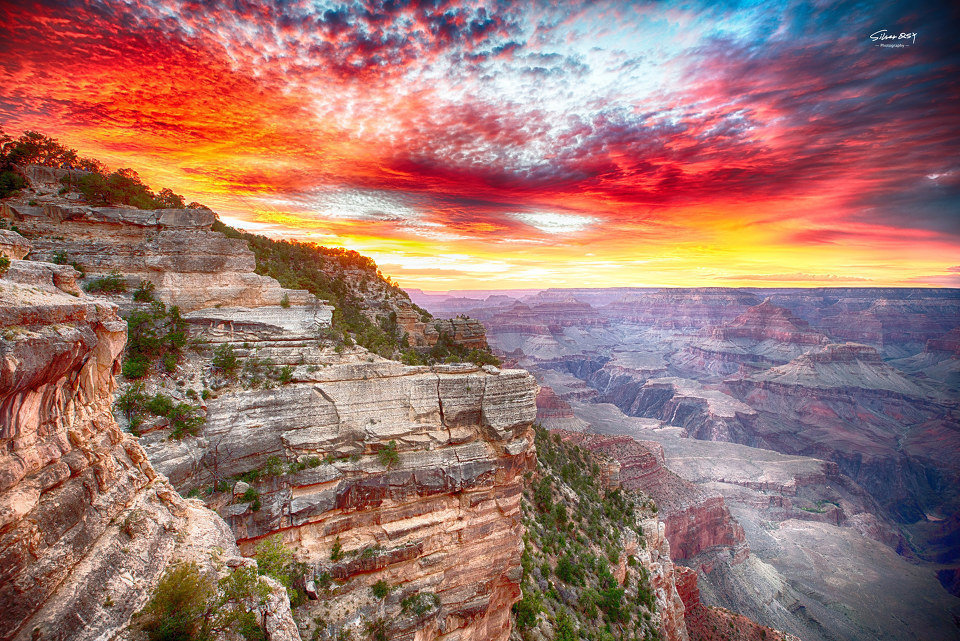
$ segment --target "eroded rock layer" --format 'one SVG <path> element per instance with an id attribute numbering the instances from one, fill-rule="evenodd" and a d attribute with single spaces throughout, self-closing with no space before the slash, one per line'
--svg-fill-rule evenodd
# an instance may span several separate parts
<path id="1" fill-rule="evenodd" d="M 162 476 L 156 474 L 136 440 L 120 431 L 110 412 L 120 354 L 126 341 L 126 327 L 111 305 L 64 293 L 49 280 L 39 277 L 32 284 L 0 278 L 0 512 L 0 639 L 77 640 L 108 638 L 124 634 L 132 614 L 143 605 L 170 560 L 193 560 L 210 569 L 212 551 L 218 550 L 222 562 L 243 563 L 226 523 L 198 501 L 184 501 Z M 282 586 L 274 585 L 279 594 L 273 609 L 262 614 L 275 639 L 298 639 Z M 43 275 L 43 270 L 21 272 Z"/>
<path id="2" fill-rule="evenodd" d="M 474 366 L 411 367 L 369 356 L 370 360 L 300 347 L 295 348 L 312 365 L 298 368 L 294 383 L 271 389 L 225 390 L 207 403 L 207 421 L 198 439 L 188 438 L 174 445 L 151 434 L 144 437 L 151 459 L 185 491 L 255 470 L 279 466 L 279 470 L 250 482 L 256 493 L 256 506 L 242 483 L 226 496 L 214 495 L 211 501 L 232 526 L 241 548 L 250 553 L 259 539 L 278 531 L 308 567 L 306 581 L 315 584 L 332 578 L 318 601 L 339 614 L 325 617 L 327 628 L 321 634 L 335 636 L 346 628 L 360 632 L 373 621 L 387 620 L 391 639 L 506 639 L 510 631 L 510 607 L 519 597 L 521 534 L 519 503 L 524 474 L 535 462 L 531 426 L 536 414 L 536 383 L 527 372 Z M 405 616 L 399 604 L 404 598 L 436 594 L 437 602 L 424 616 Z M 393 589 L 383 601 L 372 597 L 370 587 L 382 580 Z M 280 346 L 270 353 L 283 363 L 290 346 Z"/>

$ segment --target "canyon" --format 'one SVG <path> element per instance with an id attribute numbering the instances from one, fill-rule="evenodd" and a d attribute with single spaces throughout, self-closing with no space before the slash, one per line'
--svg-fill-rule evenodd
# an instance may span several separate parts
<path id="1" fill-rule="evenodd" d="M 930 289 L 670 289 L 613 288 L 460 294 L 448 300 L 441 294 L 413 293 L 413 301 L 438 315 L 464 312 L 484 322 L 489 342 L 506 361 L 533 372 L 541 386 L 539 421 L 620 460 L 624 481 L 656 498 L 676 560 L 698 574 L 699 602 L 728 609 L 804 639 L 956 638 L 960 603 L 955 596 L 960 431 L 956 385 L 960 291 Z"/>
<path id="2" fill-rule="evenodd" d="M 372 634 L 408 641 L 506 639 L 517 633 L 510 607 L 522 597 L 523 494 L 538 464 L 532 438 L 540 386 L 526 370 L 467 362 L 426 365 L 397 362 L 358 345 L 336 327 L 337 314 L 356 313 L 422 351 L 486 349 L 485 328 L 471 317 L 433 318 L 365 262 L 335 253 L 319 270 L 345 289 L 351 310 L 339 309 L 305 289 L 290 289 L 265 272 L 250 240 L 225 228 L 205 209 L 155 210 L 88 206 L 58 192 L 59 169 L 31 172 L 32 197 L 8 199 L 0 205 L 0 251 L 12 260 L 0 279 L 2 372 L 0 395 L 4 448 L 0 509 L 4 574 L 0 589 L 2 639 L 143 638 L 141 611 L 172 569 L 191 563 L 219 581 L 252 567 L 265 597 L 249 602 L 269 639 L 334 639 Z M 625 535 L 616 573 L 625 589 L 647 575 L 654 598 L 645 625 L 665 639 L 687 640 L 686 610 L 676 591 L 681 571 L 672 561 L 665 524 L 648 512 Z M 255 558 L 265 541 L 278 540 L 293 556 L 295 575 L 285 584 L 262 573 Z"/>
<path id="3" fill-rule="evenodd" d="M 950 638 L 956 629 L 958 407 L 955 399 L 959 295 L 942 290 L 864 291 L 733 290 L 554 290 L 473 297 L 408 296 L 361 256 L 339 251 L 311 253 L 310 278 L 291 278 L 280 263 L 306 249 L 232 231 L 207 209 L 93 208 L 58 190 L 62 170 L 30 171 L 31 193 L 0 203 L 0 252 L 12 260 L 0 280 L 0 415 L 4 448 L 0 468 L 2 639 L 141 638 L 141 611 L 172 568 L 189 561 L 213 578 L 250 568 L 265 596 L 251 605 L 269 638 L 279 640 L 380 636 L 405 641 L 552 638 L 568 610 L 585 627 L 619 620 L 614 600 L 624 596 L 646 604 L 627 618 L 637 629 L 667 639 L 787 639 Z M 568 523 L 570 543 L 530 517 L 545 518 L 533 487 L 547 479 L 566 513 L 581 513 L 594 541 Z M 570 470 L 539 459 L 534 440 L 548 438 L 575 448 L 594 485 L 575 490 Z M 262 573 L 257 560 L 266 541 L 277 541 L 292 555 L 295 571 L 286 584 Z M 588 570 L 599 582 L 589 589 L 563 578 L 560 550 L 568 545 L 586 558 L 610 560 Z M 600 513 L 634 516 L 596 531 Z M 859 332 L 839 331 L 846 315 L 862 320 Z M 498 367 L 485 355 L 488 341 L 502 359 Z M 592 598 L 600 599 L 601 614 L 584 615 Z M 535 616 L 519 627 L 516 606 Z M 316 292 L 335 294 L 337 306 Z"/>

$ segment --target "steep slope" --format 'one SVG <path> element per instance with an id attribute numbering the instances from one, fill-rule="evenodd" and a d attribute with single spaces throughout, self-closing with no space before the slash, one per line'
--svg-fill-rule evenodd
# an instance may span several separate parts
<path id="1" fill-rule="evenodd" d="M 536 445 L 539 456 L 537 469 L 523 497 L 525 530 L 523 560 L 523 599 L 514 606 L 515 639 L 663 639 L 667 641 L 687 641 L 684 607 L 676 588 L 676 575 L 664 529 L 648 496 L 620 488 L 617 462 L 564 441 L 560 433 L 551 434 L 536 427 Z"/>

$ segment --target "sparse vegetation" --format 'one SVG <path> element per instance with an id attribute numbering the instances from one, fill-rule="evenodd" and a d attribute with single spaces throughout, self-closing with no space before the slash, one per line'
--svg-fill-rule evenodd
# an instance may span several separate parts
<path id="1" fill-rule="evenodd" d="M 399 455 L 397 449 L 397 441 L 391 440 L 388 444 L 378 451 L 377 456 L 380 463 L 389 470 L 397 466 L 399 462 Z"/>
<path id="2" fill-rule="evenodd" d="M 4 276 L 9 269 L 11 262 L 9 258 L 6 255 L 0 254 L 0 277 Z"/>
<path id="3" fill-rule="evenodd" d="M 155 285 L 150 281 L 142 280 L 133 295 L 133 300 L 137 302 L 143 302 L 147 303 L 155 301 Z"/>
<path id="4" fill-rule="evenodd" d="M 140 625 L 151 641 L 206 641 L 228 634 L 250 641 L 265 641 L 267 636 L 258 619 L 257 608 L 264 606 L 270 589 L 260 581 L 254 568 L 242 567 L 229 570 L 226 576 L 217 580 L 201 572 L 198 565 L 192 561 L 172 565 L 164 574 L 144 609 L 139 613 Z"/>
<path id="5" fill-rule="evenodd" d="M 441 602 L 438 595 L 432 592 L 419 592 L 407 596 L 401 599 L 401 611 L 404 613 L 411 613 L 416 616 L 420 617 L 435 608 L 439 608 Z"/>
<path id="6" fill-rule="evenodd" d="M 122 293 L 127 291 L 127 286 L 125 281 L 123 275 L 118 272 L 112 272 L 107 275 L 95 278 L 89 281 L 84 287 L 85 291 L 91 293 L 114 294 Z"/>
<path id="7" fill-rule="evenodd" d="M 332 547 L 330 557 L 331 561 L 337 562 L 343 558 L 344 554 L 341 542 L 339 536 L 337 536 Z"/>
<path id="8" fill-rule="evenodd" d="M 386 598 L 389 594 L 391 590 L 390 587 L 385 580 L 381 579 L 371 586 L 371 592 L 375 598 L 380 599 Z"/>
<path id="9" fill-rule="evenodd" d="M 232 345 L 227 342 L 216 349 L 211 363 L 214 369 L 218 371 L 229 379 L 235 379 L 240 366 L 240 362 Z"/>
<path id="10" fill-rule="evenodd" d="M 181 357 L 183 348 L 187 342 L 187 333 L 186 322 L 182 317 L 178 307 L 174 306 L 168 311 L 163 303 L 154 300 L 151 305 L 149 311 L 141 310 L 134 311 L 127 317 L 128 337 L 126 356 L 122 366 L 122 374 L 129 379 L 141 379 L 149 373 L 154 362 L 160 357 L 165 372 L 174 372 Z"/>
<path id="11" fill-rule="evenodd" d="M 613 577 L 622 555 L 622 541 L 628 530 L 642 543 L 642 534 L 636 524 L 636 505 L 644 499 L 620 490 L 609 490 L 601 485 L 599 463 L 593 454 L 551 436 L 546 430 L 536 426 L 535 433 L 539 467 L 531 479 L 522 501 L 526 531 L 521 561 L 523 571 L 521 600 L 513 606 L 514 621 L 523 638 L 530 638 L 530 632 L 542 620 L 552 631 L 552 639 L 628 640 L 655 639 L 659 634 L 653 619 L 655 604 L 645 569 L 628 560 L 627 578 L 622 585 Z"/>
<path id="12" fill-rule="evenodd" d="M 294 241 L 276 240 L 237 230 L 217 221 L 213 228 L 229 237 L 246 240 L 256 257 L 256 272 L 277 279 L 284 288 L 302 289 L 330 302 L 335 308 L 332 328 L 323 328 L 318 333 L 319 340 L 333 340 L 339 352 L 355 343 L 386 358 L 398 358 L 409 364 L 456 362 L 474 362 L 480 364 L 499 364 L 496 358 L 487 350 L 468 349 L 456 343 L 445 332 L 434 348 L 414 350 L 398 323 L 396 310 L 388 303 L 392 299 L 410 303 L 406 293 L 382 274 L 372 260 L 352 250 L 324 247 Z M 380 294 L 381 307 L 374 309 L 369 306 L 370 290 Z M 429 322 L 433 317 L 425 310 L 413 304 L 422 322 Z"/>

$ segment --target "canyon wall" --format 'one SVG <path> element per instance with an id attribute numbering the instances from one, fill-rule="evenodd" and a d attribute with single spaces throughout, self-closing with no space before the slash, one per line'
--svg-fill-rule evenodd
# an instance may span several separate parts
<path id="1" fill-rule="evenodd" d="M 91 640 L 124 635 L 134 612 L 143 606 L 170 560 L 194 560 L 213 573 L 211 553 L 218 549 L 222 563 L 237 565 L 250 562 L 242 559 L 225 522 L 198 501 L 184 501 L 163 477 L 156 474 L 136 440 L 119 429 L 111 414 L 116 372 L 126 337 L 126 325 L 116 314 L 117 307 L 76 294 L 70 267 L 15 261 L 0 283 L 0 488 L 0 638 L 24 640 Z M 278 596 L 262 614 L 273 639 L 299 639 L 282 586 L 270 582 L 268 588 Z M 58 288 L 54 274 L 65 277 Z"/>

